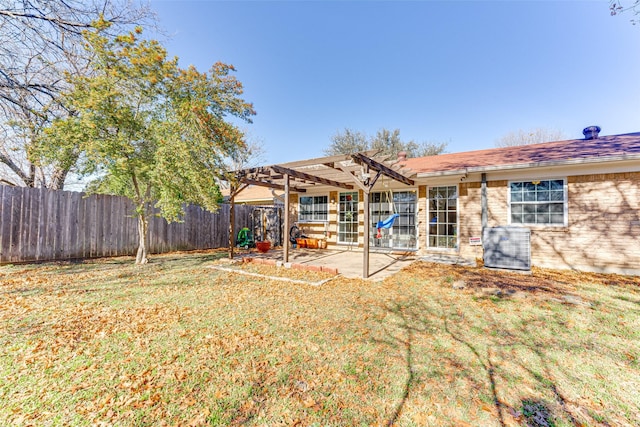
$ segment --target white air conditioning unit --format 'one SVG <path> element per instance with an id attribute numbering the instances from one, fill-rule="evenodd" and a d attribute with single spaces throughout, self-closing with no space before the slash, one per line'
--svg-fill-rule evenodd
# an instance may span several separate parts
<path id="1" fill-rule="evenodd" d="M 531 257 L 530 230 L 524 227 L 510 226 L 501 226 L 499 227 L 488 227 L 484 229 L 483 235 L 484 265 L 487 267 L 522 270 L 530 270 L 531 266 Z"/>

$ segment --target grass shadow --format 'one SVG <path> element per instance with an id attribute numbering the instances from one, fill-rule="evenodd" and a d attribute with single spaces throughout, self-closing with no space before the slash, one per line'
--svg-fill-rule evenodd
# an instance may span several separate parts
<path id="1" fill-rule="evenodd" d="M 450 319 L 443 306 L 440 311 L 426 305 L 420 301 L 414 299 L 404 302 L 395 302 L 388 304 L 384 307 L 384 314 L 381 324 L 386 339 L 377 341 L 404 353 L 404 364 L 406 372 L 402 394 L 393 411 L 385 423 L 389 427 L 395 425 L 401 415 L 412 389 L 419 380 L 414 369 L 416 353 L 415 346 L 416 336 L 420 334 L 428 334 L 432 331 L 443 331 L 455 341 L 461 344 L 472 353 L 486 374 L 499 426 L 506 426 L 502 411 L 504 407 L 512 409 L 499 400 L 495 374 L 495 367 L 492 361 L 490 346 L 487 351 L 487 356 L 483 357 L 478 349 L 470 341 L 463 338 L 450 327 Z M 398 321 L 394 324 L 395 331 L 382 322 L 389 315 Z M 453 359 L 447 359 L 450 364 L 455 366 L 458 362 Z M 469 382 L 475 383 L 474 378 L 468 377 Z"/>
<path id="2" fill-rule="evenodd" d="M 521 415 L 524 419 L 526 427 L 555 427 L 556 423 L 552 413 L 545 402 L 537 399 L 523 399 L 521 403 Z"/>
<path id="3" fill-rule="evenodd" d="M 405 313 L 404 307 L 398 303 L 394 303 L 390 305 L 387 305 L 386 309 L 388 313 L 398 317 L 401 323 L 398 325 L 404 337 L 398 337 L 391 331 L 383 325 L 389 343 L 395 346 L 401 347 L 404 352 L 405 367 L 407 376 L 404 385 L 402 394 L 400 400 L 396 405 L 391 415 L 384 425 L 391 427 L 396 423 L 409 396 L 411 388 L 415 380 L 413 364 L 413 345 L 415 329 L 411 326 L 411 322 Z"/>
<path id="4" fill-rule="evenodd" d="M 503 403 L 499 400 L 495 374 L 495 367 L 492 362 L 491 353 L 492 349 L 491 346 L 487 346 L 487 354 L 485 358 L 481 355 L 479 351 L 469 340 L 465 340 L 461 335 L 453 331 L 449 324 L 449 317 L 443 308 L 443 315 L 444 329 L 449 336 L 457 342 L 463 345 L 474 355 L 478 362 L 485 372 L 489 382 L 493 403 L 498 416 L 498 423 L 503 427 L 506 425 L 502 411 Z"/>

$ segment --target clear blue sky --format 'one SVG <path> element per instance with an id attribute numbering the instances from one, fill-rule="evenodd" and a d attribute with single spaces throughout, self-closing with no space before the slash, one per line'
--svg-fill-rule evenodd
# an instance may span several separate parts
<path id="1" fill-rule="evenodd" d="M 640 131 L 640 27 L 629 24 L 630 15 L 609 16 L 608 1 L 419 1 L 397 2 L 363 1 L 233 1 L 184 1 L 152 0 L 151 5 L 171 38 L 166 44 L 171 55 L 179 56 L 182 67 L 192 64 L 204 71 L 217 61 L 233 64 L 245 89 L 245 99 L 253 103 L 257 114 L 247 128 L 252 137 L 263 141 L 267 151 L 266 164 L 270 164 L 322 156 L 331 136 L 346 127 L 373 135 L 379 128 L 400 129 L 403 140 L 449 142 L 448 153 L 493 147 L 496 140 L 508 132 L 541 127 L 559 129 L 570 138 L 581 138 L 584 126 L 601 125 L 603 135 Z"/>

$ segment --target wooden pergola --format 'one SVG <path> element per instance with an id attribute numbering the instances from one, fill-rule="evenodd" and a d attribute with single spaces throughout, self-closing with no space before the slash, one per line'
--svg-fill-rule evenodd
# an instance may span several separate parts
<path id="1" fill-rule="evenodd" d="M 309 189 L 327 186 L 348 190 L 359 189 L 364 192 L 364 231 L 363 254 L 363 278 L 369 278 L 369 239 L 370 231 L 369 195 L 379 178 L 383 176 L 408 186 L 414 186 L 414 181 L 408 177 L 415 175 L 411 171 L 401 170 L 394 163 L 386 161 L 387 156 L 376 156 L 377 151 L 368 151 L 345 155 L 339 155 L 240 170 L 235 172 L 236 181 L 230 184 L 229 258 L 233 258 L 235 230 L 234 200 L 236 195 L 249 185 L 263 186 L 284 191 L 284 228 L 288 234 L 290 227 L 289 213 L 290 209 L 290 192 L 305 193 Z M 286 235 L 283 246 L 284 262 L 289 262 L 289 239 Z"/>

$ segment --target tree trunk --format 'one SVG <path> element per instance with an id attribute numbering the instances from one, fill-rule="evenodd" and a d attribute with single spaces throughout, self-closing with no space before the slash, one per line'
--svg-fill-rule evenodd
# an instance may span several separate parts
<path id="1" fill-rule="evenodd" d="M 59 167 L 55 167 L 55 168 L 52 174 L 50 184 L 47 188 L 54 190 L 63 190 L 66 178 L 70 170 Z"/>
<path id="2" fill-rule="evenodd" d="M 234 255 L 235 233 L 235 202 L 234 197 L 235 187 L 232 185 L 230 188 L 230 198 L 229 229 L 228 252 L 229 259 L 233 259 Z"/>
<path id="3" fill-rule="evenodd" d="M 143 209 L 143 213 L 138 214 L 138 223 L 139 245 L 137 252 L 136 260 L 135 264 L 145 264 L 148 262 L 147 253 L 147 248 L 146 241 L 147 243 L 148 223 L 148 218 L 146 214 L 146 209 Z"/>

